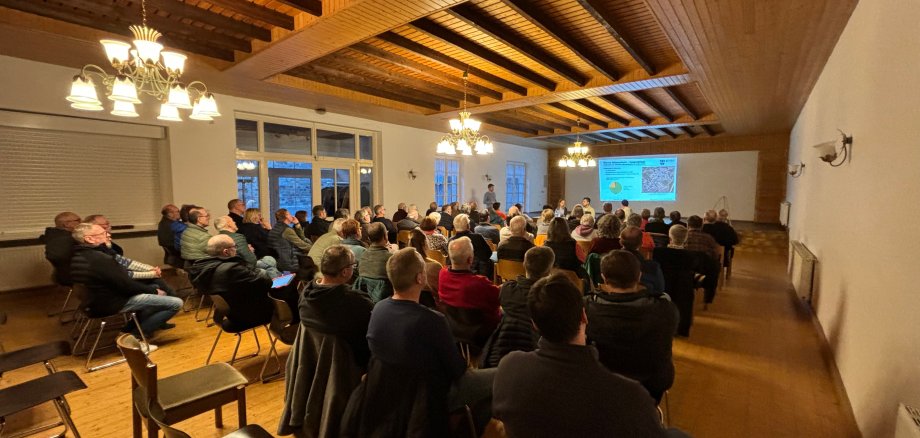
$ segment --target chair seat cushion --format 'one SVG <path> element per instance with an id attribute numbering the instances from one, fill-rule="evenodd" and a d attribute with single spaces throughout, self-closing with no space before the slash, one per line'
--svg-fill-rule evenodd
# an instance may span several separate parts
<path id="1" fill-rule="evenodd" d="M 198 400 L 241 386 L 245 386 L 249 382 L 241 373 L 227 363 L 216 363 L 158 380 L 158 400 L 163 410 L 168 411 L 173 408 Z M 134 402 L 144 412 L 147 398 L 145 392 L 139 386 L 134 393 Z"/>
<path id="2" fill-rule="evenodd" d="M 25 382 L 11 387 L 0 389 L 0 418 L 38 405 L 62 396 L 74 391 L 87 388 L 84 382 L 72 371 L 63 371 Z"/>

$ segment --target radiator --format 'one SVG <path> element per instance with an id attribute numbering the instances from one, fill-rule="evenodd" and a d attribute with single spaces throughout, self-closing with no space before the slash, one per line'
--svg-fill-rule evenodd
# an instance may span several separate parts
<path id="1" fill-rule="evenodd" d="M 817 260 L 815 256 L 805 245 L 798 241 L 790 241 L 790 250 L 788 272 L 790 280 L 797 295 L 806 303 L 811 304 L 814 284 L 814 273 Z"/>
<path id="2" fill-rule="evenodd" d="M 791 205 L 788 201 L 785 201 L 780 204 L 780 213 L 779 217 L 781 225 L 788 228 L 789 224 L 790 213 Z"/>
<path id="3" fill-rule="evenodd" d="M 900 403 L 898 410 L 898 416 L 896 425 L 895 438 L 920 438 L 920 410 Z"/>

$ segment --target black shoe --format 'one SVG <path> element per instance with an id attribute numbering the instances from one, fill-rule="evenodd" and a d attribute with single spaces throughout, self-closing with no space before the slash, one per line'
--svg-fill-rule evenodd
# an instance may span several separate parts
<path id="1" fill-rule="evenodd" d="M 176 327 L 176 324 L 167 322 L 164 322 L 158 329 L 165 330 L 171 329 Z"/>

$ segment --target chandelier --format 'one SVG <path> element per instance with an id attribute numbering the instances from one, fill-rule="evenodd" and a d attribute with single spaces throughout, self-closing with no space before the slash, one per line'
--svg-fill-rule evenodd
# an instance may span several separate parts
<path id="1" fill-rule="evenodd" d="M 191 109 L 190 119 L 208 121 L 220 115 L 214 97 L 203 82 L 195 81 L 185 85 L 180 80 L 188 56 L 176 52 L 163 50 L 164 46 L 156 41 L 163 35 L 146 24 L 146 2 L 142 1 L 142 25 L 133 25 L 129 27 L 134 36 L 133 46 L 122 41 L 105 39 L 100 41 L 105 51 L 107 58 L 117 73 L 111 75 L 98 65 L 90 64 L 83 67 L 80 74 L 73 77 L 70 94 L 66 99 L 72 103 L 71 107 L 79 110 L 102 111 L 103 106 L 97 95 L 95 77 L 103 84 L 108 100 L 113 101 L 112 115 L 127 117 L 139 117 L 133 105 L 142 103 L 138 94 L 148 94 L 161 102 L 158 119 L 166 121 L 182 121 L 178 109 Z"/>
<path id="2" fill-rule="evenodd" d="M 568 154 L 562 157 L 558 162 L 558 166 L 563 168 L 570 167 L 579 167 L 583 168 L 592 167 L 596 167 L 596 161 L 588 152 L 588 148 L 582 145 L 579 137 L 580 133 L 576 132 L 576 141 L 567 150 Z M 580 125 L 580 118 L 576 122 L 579 127 Z"/>
<path id="3" fill-rule="evenodd" d="M 453 155 L 459 152 L 463 155 L 473 155 L 474 150 L 479 155 L 493 154 L 494 150 L 493 144 L 487 135 L 480 135 L 479 132 L 481 122 L 471 118 L 471 114 L 467 109 L 467 92 L 468 72 L 463 72 L 463 78 L 464 96 L 462 109 L 459 114 L 459 119 L 452 119 L 449 121 L 451 132 L 443 136 L 437 146 L 436 153 L 442 154 Z"/>

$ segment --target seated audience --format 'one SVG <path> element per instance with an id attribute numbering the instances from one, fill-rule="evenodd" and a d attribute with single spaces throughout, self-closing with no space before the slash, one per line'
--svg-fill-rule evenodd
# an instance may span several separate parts
<path id="1" fill-rule="evenodd" d="M 277 268 L 277 262 L 273 257 L 269 256 L 261 258 L 257 258 L 253 251 L 252 246 L 248 244 L 245 236 L 237 232 L 236 224 L 230 216 L 222 216 L 215 220 L 214 226 L 218 231 L 220 235 L 227 235 L 233 240 L 236 246 L 236 255 L 244 260 L 250 266 L 265 272 L 271 278 L 281 275 Z"/>
<path id="2" fill-rule="evenodd" d="M 206 251 L 207 243 L 211 236 L 207 229 L 209 224 L 210 214 L 205 208 L 195 207 L 190 210 L 188 214 L 189 221 L 186 230 L 182 233 L 180 250 L 182 258 L 189 263 L 208 256 Z"/>
<path id="3" fill-rule="evenodd" d="M 386 229 L 382 223 L 373 223 L 368 226 L 368 236 L 371 243 L 361 256 L 359 260 L 359 275 L 363 277 L 382 279 L 387 278 L 386 271 L 386 263 L 392 253 L 392 249 L 388 242 Z"/>
<path id="4" fill-rule="evenodd" d="M 179 220 L 179 208 L 172 204 L 166 204 L 161 210 L 161 218 L 158 224 L 157 236 L 159 245 L 165 250 L 164 263 L 174 266 L 182 266 L 178 251 L 174 245 L 174 240 L 175 236 L 172 228 L 172 224 Z"/>
<path id="5" fill-rule="evenodd" d="M 263 220 L 260 210 L 255 208 L 250 208 L 245 211 L 244 215 L 243 224 L 239 227 L 238 232 L 244 235 L 248 243 L 253 246 L 253 251 L 257 258 L 262 258 L 270 255 L 270 249 L 268 243 L 268 237 L 271 227 L 267 221 Z"/>
<path id="6" fill-rule="evenodd" d="M 722 252 L 719 245 L 713 237 L 707 233 L 702 232 L 703 220 L 698 215 L 693 215 L 687 220 L 688 235 L 685 247 L 688 251 L 696 251 L 704 255 L 700 261 L 700 268 L 705 277 L 702 283 L 704 290 L 704 304 L 712 304 L 717 289 L 721 265 L 720 261 L 722 256 Z"/>
<path id="7" fill-rule="evenodd" d="M 624 211 L 624 215 L 627 219 L 631 214 L 633 214 L 632 210 L 629 206 L 629 201 L 625 199 L 621 201 L 621 205 L 620 210 Z"/>
<path id="8" fill-rule="evenodd" d="M 426 237 L 427 245 L 427 249 L 440 252 L 446 256 L 447 254 L 447 248 L 448 242 L 447 238 L 438 232 L 437 228 L 438 224 L 433 217 L 430 216 L 423 219 L 418 227 Z"/>
<path id="9" fill-rule="evenodd" d="M 118 264 L 124 269 L 129 278 L 145 284 L 151 284 L 164 291 L 170 296 L 175 296 L 174 290 L 169 285 L 162 277 L 162 271 L 160 267 L 146 264 L 126 257 L 118 253 L 113 247 L 111 240 L 111 233 L 106 231 L 104 245 L 100 245 L 99 250 L 108 254 L 113 257 Z"/>
<path id="10" fill-rule="evenodd" d="M 370 354 L 366 338 L 367 330 L 373 304 L 366 294 L 352 289 L 348 283 L 352 278 L 356 264 L 354 257 L 348 248 L 342 245 L 332 245 L 325 250 L 321 258 L 320 271 L 321 277 L 308 283 L 304 290 L 299 304 L 300 322 L 307 328 L 324 334 L 338 336 L 347 342 L 351 348 L 355 361 L 362 369 L 366 369 Z"/>
<path id="11" fill-rule="evenodd" d="M 356 260 L 360 260 L 361 256 L 367 247 L 367 244 L 362 241 L 362 230 L 360 224 L 355 219 L 348 219 L 343 222 L 341 227 L 343 240 L 339 243 L 350 249 L 354 255 Z"/>
<path id="12" fill-rule="evenodd" d="M 470 231 L 470 217 L 466 214 L 459 214 L 454 219 L 454 228 L 455 232 L 451 240 L 455 240 L 462 237 L 468 237 L 472 242 L 474 249 L 474 262 L 471 268 L 472 272 L 491 278 L 493 277 L 493 263 L 491 259 L 492 251 L 490 247 L 483 236 Z"/>
<path id="13" fill-rule="evenodd" d="M 670 220 L 669 227 L 676 225 L 681 225 L 685 227 L 688 225 L 680 219 L 682 218 L 682 217 L 680 212 L 675 210 L 669 213 L 669 218 Z"/>
<path id="14" fill-rule="evenodd" d="M 524 261 L 524 253 L 535 245 L 532 242 L 532 236 L 525 232 L 526 219 L 519 215 L 512 218 L 509 224 L 510 236 L 498 245 L 497 250 L 497 259 L 502 260 Z"/>
<path id="15" fill-rule="evenodd" d="M 655 246 L 655 242 L 649 233 L 642 232 L 641 235 L 641 241 L 640 248 L 651 253 Z M 638 228 L 642 231 L 642 219 L 639 215 L 634 213 L 628 217 L 626 221 L 625 226 L 633 226 Z"/>
<path id="16" fill-rule="evenodd" d="M 338 219 L 345 219 L 349 218 L 351 214 L 349 208 L 340 208 L 335 210 L 333 216 L 333 220 Z M 369 215 L 371 214 L 370 207 L 363 207 L 363 209 L 367 210 Z"/>
<path id="17" fill-rule="evenodd" d="M 552 209 L 543 209 L 540 217 L 540 221 L 537 225 L 537 235 L 546 234 L 548 230 L 550 221 L 555 217 L 554 213 Z"/>
<path id="18" fill-rule="evenodd" d="M 386 213 L 386 208 L 382 205 L 377 205 L 372 209 L 375 215 L 371 222 L 375 223 L 379 223 L 383 224 L 387 231 L 388 241 L 391 243 L 396 243 L 396 239 L 398 231 L 396 227 L 393 222 L 389 219 L 385 217 Z"/>
<path id="19" fill-rule="evenodd" d="M 425 216 L 427 216 L 433 212 L 436 212 L 438 207 L 438 205 L 436 202 L 432 202 L 429 204 L 429 208 L 426 211 Z"/>
<path id="20" fill-rule="evenodd" d="M 308 252 L 308 256 L 313 259 L 315 266 L 320 266 L 322 257 L 328 247 L 335 245 L 340 244 L 343 238 L 342 225 L 348 219 L 339 218 L 334 220 L 326 233 L 318 237 L 318 238 L 312 245 Z"/>
<path id="21" fill-rule="evenodd" d="M 478 309 L 482 312 L 488 326 L 494 327 L 499 323 L 500 315 L 498 289 L 489 278 L 473 273 L 470 268 L 474 258 L 474 251 L 472 243 L 468 237 L 463 237 L 449 242 L 449 251 L 451 266 L 441 271 L 439 277 L 439 287 L 438 291 L 440 300 L 443 304 L 459 308 Z"/>
<path id="22" fill-rule="evenodd" d="M 584 211 L 581 205 L 576 205 L 573 209 L 570 216 L 567 219 L 567 224 L 569 228 L 569 232 L 571 232 L 581 224 L 581 220 L 584 215 Z"/>
<path id="23" fill-rule="evenodd" d="M 274 305 L 268 295 L 272 286 L 272 277 L 265 271 L 255 267 L 240 256 L 237 251 L 239 246 L 230 235 L 220 234 L 210 238 L 207 244 L 208 257 L 195 261 L 189 268 L 189 278 L 197 288 L 222 297 L 231 308 L 227 317 L 231 325 L 239 327 L 255 327 L 268 324 L 273 317 Z M 231 226 L 236 225 L 229 216 L 224 216 Z"/>
<path id="24" fill-rule="evenodd" d="M 503 313 L 501 322 L 483 349 L 481 368 L 488 368 L 497 366 L 502 358 L 512 351 L 530 351 L 535 350 L 539 336 L 533 328 L 527 303 L 530 290 L 533 284 L 540 279 L 549 276 L 554 264 L 554 256 L 552 250 L 546 247 L 534 247 L 527 251 L 524 260 L 525 275 L 519 276 L 515 279 L 503 282 L 500 289 L 500 302 Z"/>
<path id="25" fill-rule="evenodd" d="M 611 371 L 636 380 L 644 386 L 657 404 L 674 382 L 674 368 L 672 360 L 672 340 L 678 319 L 678 311 L 667 294 L 647 290 L 639 284 L 641 274 L 640 261 L 632 252 L 617 250 L 607 254 L 601 261 L 601 271 L 604 282 L 600 286 L 601 293 L 588 295 L 585 300 L 585 308 L 588 324 L 586 333 L 589 341 L 598 349 L 600 361 Z"/>
<path id="26" fill-rule="evenodd" d="M 228 202 L 227 206 L 228 210 L 228 215 L 236 225 L 237 229 L 242 225 L 243 221 L 243 215 L 245 214 L 246 208 L 244 201 L 237 199 L 233 199 Z"/>
<path id="27" fill-rule="evenodd" d="M 680 317 L 676 336 L 689 337 L 692 320 L 694 296 L 694 277 L 696 272 L 700 271 L 699 258 L 685 248 L 688 230 L 683 225 L 673 225 L 669 231 L 670 242 L 668 246 L 655 248 L 653 255 L 654 260 L 660 264 L 665 280 L 665 289 L 678 309 Z"/>
<path id="28" fill-rule="evenodd" d="M 640 218 L 641 216 L 641 223 L 640 228 L 642 231 L 646 231 L 645 227 L 649 221 L 651 216 L 651 211 L 648 209 L 643 209 L 642 208 Z M 630 218 L 628 214 L 627 219 Z"/>
<path id="29" fill-rule="evenodd" d="M 587 254 L 595 253 L 603 255 L 613 250 L 621 249 L 621 245 L 619 241 L 619 235 L 622 224 L 618 218 L 614 215 L 604 215 L 598 220 L 597 225 L 596 236 L 592 241 L 592 245 Z"/>
<path id="30" fill-rule="evenodd" d="M 398 224 L 401 220 L 405 219 L 408 215 L 407 207 L 406 203 L 400 202 L 396 211 L 393 216 L 392 221 L 394 224 Z"/>
<path id="31" fill-rule="evenodd" d="M 739 243 L 739 238 L 733 227 L 728 222 L 728 211 L 723 209 L 724 215 L 717 215 L 714 210 L 707 211 L 705 215 L 702 231 L 711 235 L 715 238 L 716 242 L 724 247 L 723 266 L 729 267 L 733 253 L 733 247 Z"/>
<path id="32" fill-rule="evenodd" d="M 663 207 L 656 207 L 654 210 L 654 214 L 650 220 L 647 223 L 644 230 L 645 232 L 661 234 L 668 234 L 669 225 L 665 221 L 665 211 Z"/>
<path id="33" fill-rule="evenodd" d="M 85 285 L 89 295 L 83 306 L 88 312 L 90 317 L 110 316 L 120 312 L 135 312 L 144 335 L 149 339 L 153 337 L 155 331 L 174 327 L 168 320 L 177 313 L 183 303 L 182 299 L 169 296 L 155 284 L 147 284 L 131 279 L 123 268 L 107 250 L 106 243 L 106 231 L 97 224 L 77 224 L 71 236 L 78 244 L 74 249 L 73 259 L 71 263 L 73 282 Z M 128 331 L 136 336 L 140 336 L 135 327 L 128 325 Z M 151 345 L 149 351 L 156 349 Z"/>
<path id="34" fill-rule="evenodd" d="M 593 215 L 585 214 L 581 217 L 580 224 L 571 233 L 572 238 L 579 241 L 592 241 L 596 236 L 596 231 L 594 228 L 595 220 Z"/>
<path id="35" fill-rule="evenodd" d="M 73 230 L 81 223 L 81 219 L 77 214 L 70 212 L 61 212 L 54 219 L 55 226 L 46 228 L 44 233 L 39 239 L 45 246 L 45 257 L 52 265 L 54 269 L 55 282 L 61 285 L 69 286 L 73 284 L 71 277 L 70 270 L 72 257 L 75 244 L 72 234 Z"/>
<path id="36" fill-rule="evenodd" d="M 92 223 L 100 226 L 108 233 L 109 237 L 107 245 L 110 248 L 116 253 L 120 255 L 124 255 L 124 251 L 122 247 L 111 240 L 111 235 L 112 229 L 110 221 L 102 214 L 94 214 L 85 217 L 83 220 L 84 223 Z"/>
<path id="37" fill-rule="evenodd" d="M 361 209 L 356 211 L 353 218 L 359 223 L 362 230 L 361 239 L 366 245 L 370 244 L 367 231 L 368 230 L 368 226 L 371 222 L 371 216 L 365 209 Z"/>
<path id="38" fill-rule="evenodd" d="M 287 209 L 279 209 L 274 213 L 276 223 L 269 233 L 268 238 L 269 247 L 277 254 L 277 266 L 279 270 L 293 272 L 298 270 L 300 258 L 306 257 L 312 246 L 312 242 L 304 236 L 304 232 L 299 223 L 290 213 Z"/>
<path id="39" fill-rule="evenodd" d="M 179 214 L 180 220 L 175 222 L 171 226 L 175 239 L 174 243 L 176 250 L 181 252 L 181 236 L 187 228 L 189 221 L 189 213 L 192 209 L 200 207 L 190 204 L 184 204 L 180 207 Z"/>
<path id="40" fill-rule="evenodd" d="M 507 218 L 507 215 L 499 209 L 501 205 L 499 202 L 494 202 L 489 209 L 489 221 L 493 224 L 504 225 Z"/>
<path id="41" fill-rule="evenodd" d="M 427 257 L 427 240 L 424 234 L 420 230 L 416 229 L 411 231 L 411 236 L 407 247 L 415 249 L 425 260 L 425 268 L 426 286 L 420 299 L 420 303 L 430 308 L 436 308 L 439 299 L 438 294 L 438 278 L 443 265 L 439 262 Z"/>
<path id="42" fill-rule="evenodd" d="M 657 261 L 647 259 L 640 254 L 639 249 L 643 242 L 643 237 L 648 233 L 643 233 L 636 225 L 629 225 L 620 233 L 620 241 L 624 250 L 633 253 L 640 261 L 640 267 L 642 274 L 639 282 L 650 292 L 656 293 L 665 291 L 665 280 L 660 266 Z"/>
<path id="43" fill-rule="evenodd" d="M 528 240 L 533 241 L 534 235 L 530 231 L 529 223 L 526 216 L 520 214 L 514 206 L 509 211 L 511 212 L 508 216 L 507 222 L 508 226 L 502 227 L 499 231 L 500 243 L 506 241 L 512 234 L 510 226 L 511 221 L 516 217 L 521 217 L 524 221 L 524 228 L 525 236 Z"/>
<path id="44" fill-rule="evenodd" d="M 305 236 L 321 236 L 328 233 L 330 223 L 326 220 L 327 216 L 326 212 L 322 205 L 315 205 L 312 209 L 312 219 L 309 224 L 305 229 Z"/>
<path id="45" fill-rule="evenodd" d="M 554 216 L 557 217 L 566 218 L 568 214 L 568 211 L 566 207 L 566 203 L 564 199 L 560 199 L 555 210 L 554 211 Z"/>
<path id="46" fill-rule="evenodd" d="M 609 215 L 614 213 L 613 208 L 613 204 L 608 202 L 602 205 L 602 214 L 605 215 Z"/>
<path id="47" fill-rule="evenodd" d="M 561 218 L 555 218 L 551 221 L 544 247 L 550 248 L 554 253 L 554 266 L 566 270 L 576 271 L 584 275 L 584 269 L 581 262 L 577 256 L 577 243 L 571 236 L 565 219 Z"/>
<path id="48" fill-rule="evenodd" d="M 614 216 L 620 220 L 621 222 L 625 221 L 627 216 L 626 215 L 625 211 L 622 209 L 617 209 L 614 214 Z"/>
<path id="49" fill-rule="evenodd" d="M 587 197 L 586 197 L 582 200 L 581 204 L 584 214 L 587 215 L 591 216 L 593 218 L 597 215 L 594 209 L 591 205 L 591 198 Z"/>
<path id="50" fill-rule="evenodd" d="M 443 206 L 440 215 L 440 220 L 437 224 L 437 227 L 443 227 L 449 231 L 453 231 L 453 214 L 455 214 L 453 207 L 449 204 Z"/>
<path id="51" fill-rule="evenodd" d="M 405 217 L 396 223 L 397 231 L 411 230 L 416 228 L 419 226 L 420 222 L 418 211 L 414 204 L 411 204 Z"/>
<path id="52" fill-rule="evenodd" d="M 500 242 L 500 231 L 494 227 L 491 223 L 488 222 L 488 214 L 472 210 L 469 216 L 471 224 L 476 224 L 473 228 L 473 232 L 482 236 L 496 245 Z"/>
<path id="53" fill-rule="evenodd" d="M 297 210 L 294 214 L 295 219 L 297 220 L 300 225 L 302 229 L 307 230 L 309 226 L 309 222 L 307 220 L 307 210 Z"/>
<path id="54" fill-rule="evenodd" d="M 511 352 L 500 362 L 493 386 L 493 416 L 503 422 L 509 437 L 575 437 L 582 438 L 605 437 L 664 437 L 667 432 L 663 429 L 653 400 L 639 383 L 609 371 L 598 361 L 596 348 L 586 345 L 586 319 L 582 294 L 563 274 L 556 274 L 538 281 L 531 287 L 528 304 L 533 324 L 542 337 L 535 352 Z"/>

